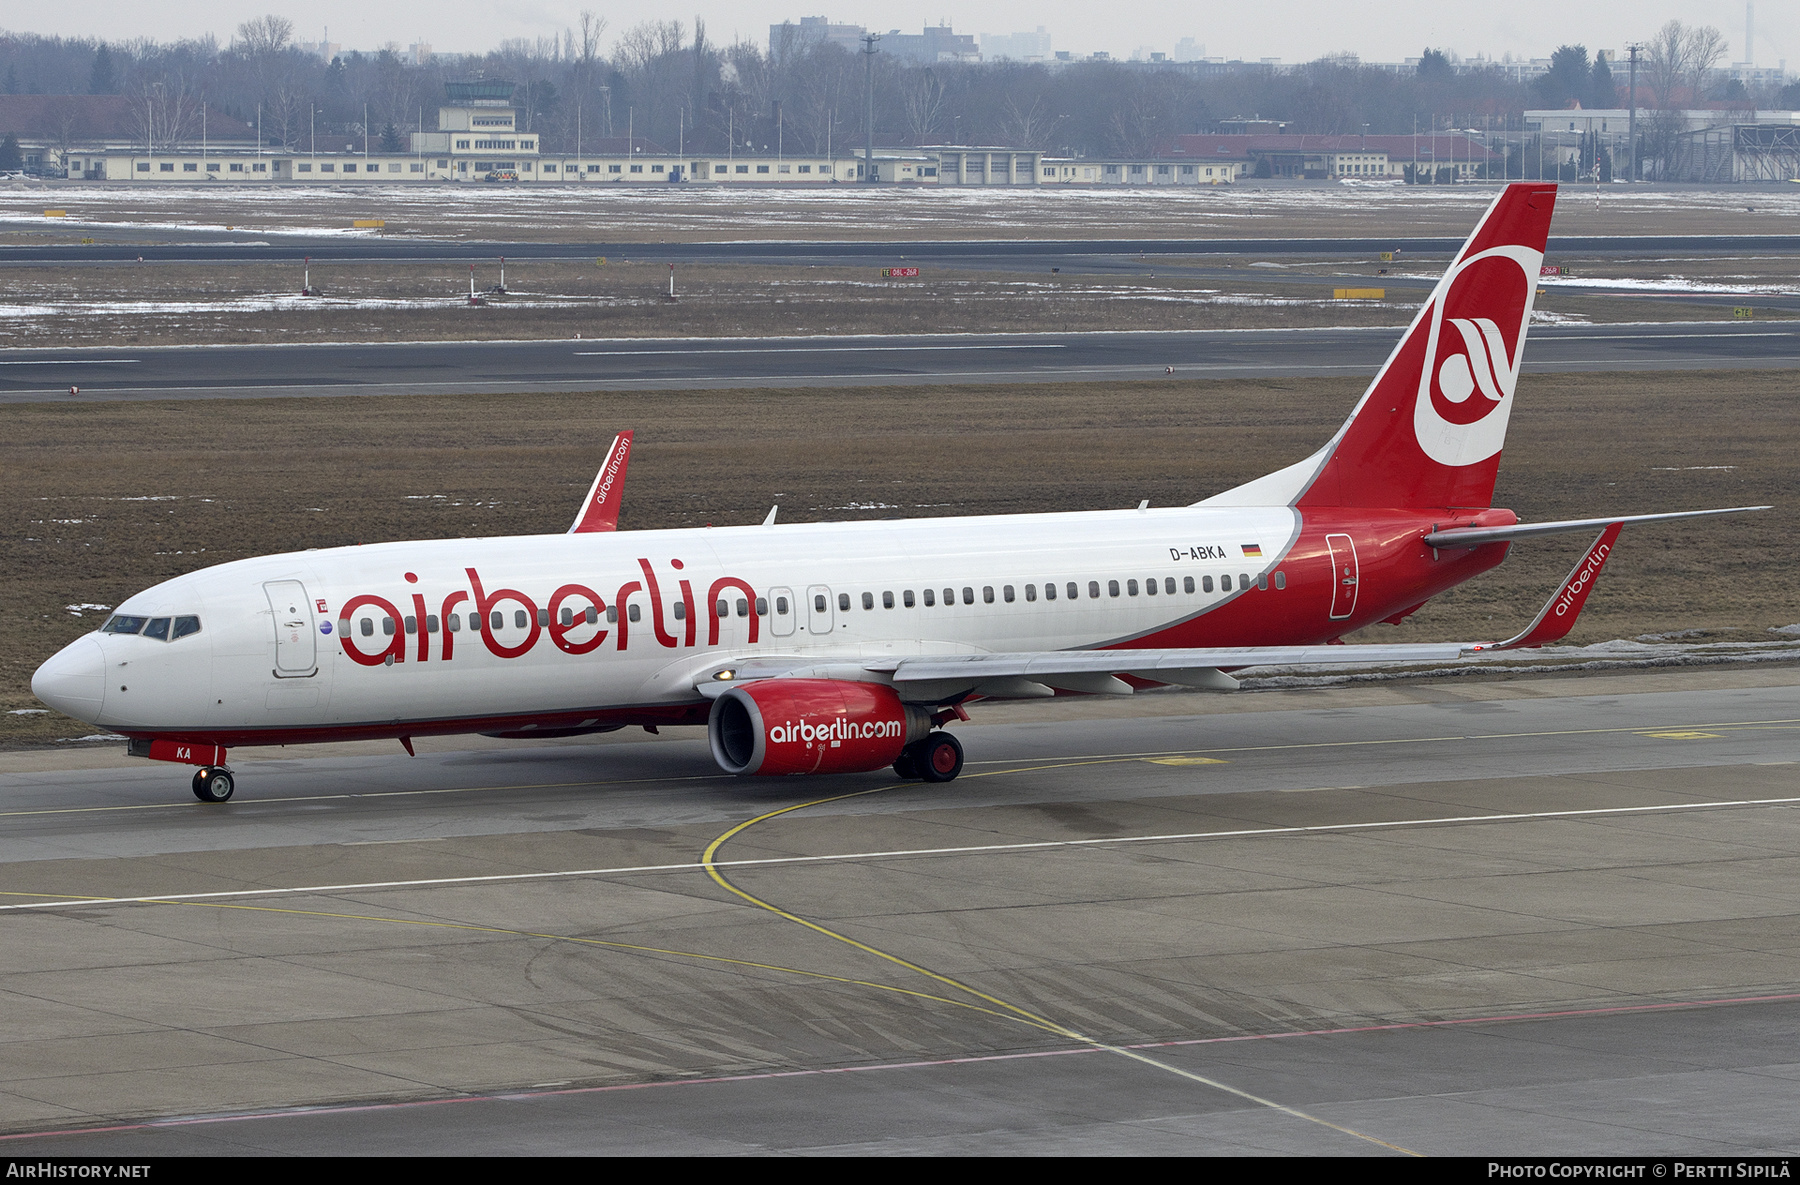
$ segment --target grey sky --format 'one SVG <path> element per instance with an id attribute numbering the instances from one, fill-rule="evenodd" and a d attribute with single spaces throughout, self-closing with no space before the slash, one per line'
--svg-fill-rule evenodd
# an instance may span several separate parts
<path id="1" fill-rule="evenodd" d="M 1649 6 L 1612 0 L 1570 4 L 1563 0 L 1391 0 L 1381 5 L 1348 5 L 1339 0 L 1267 0 L 1251 5 L 1218 4 L 1202 7 L 1147 0 L 1115 0 L 1107 4 L 977 0 L 925 9 L 907 0 L 839 0 L 828 7 L 813 0 L 636 0 L 438 0 L 430 4 L 368 3 L 364 0 L 311 0 L 303 6 L 278 1 L 180 0 L 168 5 L 145 5 L 139 0 L 91 0 L 79 5 L 14 9 L 9 24 L 14 32 L 169 40 L 212 33 L 224 42 L 239 22 L 270 11 L 294 19 L 303 39 L 318 40 L 327 25 L 332 41 L 363 50 L 424 39 L 443 52 L 483 50 L 506 38 L 551 36 L 577 24 L 581 8 L 590 7 L 608 20 L 607 43 L 626 27 L 650 19 L 678 19 L 690 28 L 696 12 L 706 20 L 710 39 L 766 41 L 768 24 L 815 14 L 881 31 L 915 31 L 946 18 L 958 32 L 999 34 L 1048 27 L 1056 49 L 1126 55 L 1140 47 L 1167 52 L 1183 37 L 1194 37 L 1211 56 L 1296 62 L 1343 50 L 1373 61 L 1402 60 L 1429 44 L 1464 54 L 1543 56 L 1562 42 L 1612 49 L 1646 36 L 1667 19 L 1718 26 L 1730 42 L 1730 61 L 1743 59 L 1744 4 L 1677 0 Z M 1791 5 L 1765 0 L 1757 9 L 1756 62 L 1771 66 L 1786 58 L 1800 71 L 1800 22 Z"/>

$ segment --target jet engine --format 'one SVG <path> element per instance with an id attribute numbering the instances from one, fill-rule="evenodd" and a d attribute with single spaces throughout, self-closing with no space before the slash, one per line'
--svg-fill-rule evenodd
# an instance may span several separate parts
<path id="1" fill-rule="evenodd" d="M 868 772 L 893 764 L 907 746 L 926 738 L 933 727 L 927 710 L 903 703 L 887 685 L 824 679 L 770 679 L 732 687 L 714 701 L 707 729 L 713 754 L 720 767 L 732 774 L 763 775 Z"/>

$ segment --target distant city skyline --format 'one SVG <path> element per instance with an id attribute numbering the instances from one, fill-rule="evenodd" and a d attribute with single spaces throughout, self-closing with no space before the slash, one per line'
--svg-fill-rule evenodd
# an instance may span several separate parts
<path id="1" fill-rule="evenodd" d="M 1274 58 L 1293 65 L 1333 53 L 1351 53 L 1368 61 L 1400 61 L 1429 46 L 1468 56 L 1540 58 L 1564 42 L 1611 50 L 1647 36 L 1668 19 L 1719 27 L 1730 45 L 1728 62 L 1744 60 L 1745 10 L 1742 0 L 1721 3 L 1690 0 L 1646 6 L 1611 0 L 1582 5 L 1577 12 L 1551 0 L 1517 0 L 1505 6 L 1463 0 L 1396 0 L 1377 11 L 1355 10 L 1328 0 L 1274 0 L 1240 9 L 1207 11 L 1136 0 L 1106 6 L 979 0 L 939 12 L 884 0 L 823 5 L 803 0 L 698 0 L 684 13 L 652 0 L 619 0 L 610 4 L 525 0 L 497 5 L 466 0 L 443 0 L 427 8 L 321 0 L 285 8 L 279 0 L 186 0 L 160 9 L 118 0 L 92 0 L 78 8 L 20 11 L 7 32 L 168 41 L 212 35 L 225 44 L 239 23 L 270 12 L 293 19 L 299 40 L 319 42 L 328 26 L 330 41 L 366 53 L 387 44 L 431 43 L 440 53 L 481 53 L 508 39 L 550 37 L 579 26 L 580 11 L 588 6 L 609 21 L 604 43 L 609 53 L 619 33 L 646 20 L 677 19 L 690 31 L 697 13 L 714 44 L 746 40 L 766 48 L 768 26 L 815 15 L 881 32 L 896 29 L 913 34 L 947 19 L 957 33 L 1004 35 L 1046 29 L 1056 49 L 1082 56 L 1100 51 L 1124 59 L 1141 50 L 1173 55 L 1184 37 L 1204 46 L 1209 57 L 1251 60 Z M 1767 1 L 1756 14 L 1755 60 L 1764 66 L 1788 59 L 1800 67 L 1800 14 Z"/>

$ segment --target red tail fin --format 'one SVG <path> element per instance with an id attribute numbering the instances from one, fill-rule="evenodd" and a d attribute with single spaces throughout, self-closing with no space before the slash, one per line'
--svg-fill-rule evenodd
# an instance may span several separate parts
<path id="1" fill-rule="evenodd" d="M 1299 507 L 1486 508 L 1490 505 L 1555 198 L 1555 185 L 1510 184 L 1492 204 L 1327 452 L 1327 460 L 1296 503 Z"/>

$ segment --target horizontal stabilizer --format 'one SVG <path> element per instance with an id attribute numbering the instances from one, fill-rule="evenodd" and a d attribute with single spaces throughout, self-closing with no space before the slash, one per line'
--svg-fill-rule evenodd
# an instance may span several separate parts
<path id="1" fill-rule="evenodd" d="M 610 532 L 616 530 L 633 433 L 628 429 L 616 436 L 568 533 Z"/>
<path id="2" fill-rule="evenodd" d="M 1536 523 L 1522 523 L 1493 527 L 1448 528 L 1426 535 L 1423 541 L 1429 546 L 1441 549 L 1465 548 L 1559 533 L 1591 530 L 1614 524 L 1632 524 L 1687 519 L 1771 509 L 1771 506 L 1745 506 L 1709 510 Z"/>

